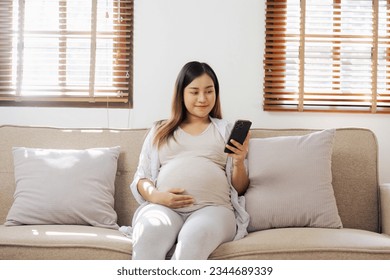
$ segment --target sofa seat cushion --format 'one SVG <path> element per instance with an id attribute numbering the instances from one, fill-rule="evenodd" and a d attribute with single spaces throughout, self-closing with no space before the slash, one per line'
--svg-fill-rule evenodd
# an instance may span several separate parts
<path id="1" fill-rule="evenodd" d="M 390 259 L 390 236 L 363 230 L 351 229 L 297 228 L 281 228 L 261 231 L 251 233 L 243 239 L 226 243 L 218 247 L 209 258 L 212 259 L 298 259 L 302 260 L 319 259 L 335 260 L 340 259 Z"/>
<path id="2" fill-rule="evenodd" d="M 0 225 L 0 259 L 25 259 L 29 260 L 44 259 L 58 259 L 62 260 L 73 259 L 131 259 L 132 244 L 130 239 L 124 236 L 118 230 L 88 226 L 74 225 L 39 225 L 17 226 L 11 227 Z"/>

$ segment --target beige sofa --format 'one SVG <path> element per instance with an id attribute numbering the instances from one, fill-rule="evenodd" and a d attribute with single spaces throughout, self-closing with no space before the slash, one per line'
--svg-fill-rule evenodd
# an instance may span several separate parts
<path id="1" fill-rule="evenodd" d="M 343 229 L 305 228 L 284 228 L 264 230 L 251 233 L 243 239 L 223 244 L 212 253 L 209 259 L 390 259 L 390 185 L 378 186 L 377 145 L 375 136 L 371 131 L 364 129 L 346 128 L 337 130 L 333 148 L 332 165 L 333 186 L 339 212 L 343 225 Z M 8 126 L 0 126 L 0 224 L 4 223 L 13 201 L 15 184 L 12 147 L 57 148 L 79 149 L 83 148 L 117 146 L 121 147 L 115 183 L 115 207 L 119 225 L 129 225 L 134 211 L 138 206 L 129 190 L 146 130 L 142 129 L 69 129 Z M 131 240 L 115 229 L 78 225 L 40 225 L 8 226 L 0 225 L 0 259 L 130 259 L 132 249 Z M 312 130 L 294 129 L 275 130 L 267 129 L 252 129 L 252 137 L 266 137 L 308 134 Z"/>

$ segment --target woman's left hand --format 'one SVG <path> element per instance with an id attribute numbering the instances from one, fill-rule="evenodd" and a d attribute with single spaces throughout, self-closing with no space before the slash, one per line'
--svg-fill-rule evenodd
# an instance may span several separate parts
<path id="1" fill-rule="evenodd" d="M 233 139 L 231 142 L 234 146 L 227 144 L 226 147 L 233 152 L 227 155 L 232 158 L 233 169 L 232 174 L 231 182 L 233 186 L 237 191 L 239 195 L 243 195 L 248 187 L 249 183 L 249 179 L 244 161 L 248 153 L 249 146 L 250 132 L 249 132 L 243 144 L 241 144 Z"/>
<path id="2" fill-rule="evenodd" d="M 239 163 L 243 163 L 246 157 L 248 152 L 250 135 L 250 130 L 243 144 L 241 144 L 232 138 L 231 143 L 233 145 L 226 144 L 226 147 L 234 153 L 229 153 L 228 156 L 233 158 L 233 164 Z"/>

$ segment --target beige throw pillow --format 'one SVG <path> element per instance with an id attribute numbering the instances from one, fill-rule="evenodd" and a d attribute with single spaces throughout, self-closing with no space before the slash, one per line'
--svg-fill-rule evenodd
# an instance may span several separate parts
<path id="1" fill-rule="evenodd" d="M 248 232 L 273 228 L 290 227 L 306 227 L 341 228 L 342 224 L 339 216 L 332 185 L 331 160 L 335 130 L 331 129 L 300 136 L 290 136 L 266 138 L 250 139 L 248 158 L 248 166 L 250 181 L 250 185 L 245 195 L 247 211 L 250 217 Z"/>
<path id="2" fill-rule="evenodd" d="M 117 229 L 117 215 L 114 209 L 114 194 L 115 188 L 114 184 L 117 168 L 117 162 L 120 151 L 120 147 L 86 149 L 87 150 L 68 150 L 38 149 L 18 147 L 13 149 L 16 187 L 14 195 L 14 202 L 8 213 L 5 225 L 9 226 L 30 224 L 58 224 L 89 225 Z"/>

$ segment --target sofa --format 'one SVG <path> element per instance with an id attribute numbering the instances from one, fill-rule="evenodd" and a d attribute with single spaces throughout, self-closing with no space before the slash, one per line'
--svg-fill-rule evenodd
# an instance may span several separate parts
<path id="1" fill-rule="evenodd" d="M 338 213 L 343 225 L 337 228 L 306 226 L 277 227 L 252 231 L 244 238 L 222 244 L 210 255 L 210 259 L 216 260 L 227 259 L 326 259 L 390 259 L 390 184 L 378 184 L 378 150 L 376 138 L 371 130 L 359 128 L 337 128 L 335 133 L 331 157 L 331 176 L 334 195 Z M 0 259 L 10 260 L 19 259 L 27 260 L 46 259 L 56 260 L 81 259 L 99 259 L 108 260 L 131 259 L 132 249 L 131 240 L 115 227 L 103 227 L 85 224 L 54 224 L 46 223 L 11 225 L 4 225 L 14 202 L 16 183 L 14 171 L 15 167 L 13 147 L 25 147 L 47 149 L 73 149 L 77 150 L 104 147 L 120 147 L 115 174 L 115 191 L 113 195 L 113 206 L 116 216 L 115 223 L 119 226 L 131 225 L 132 215 L 138 206 L 129 188 L 137 166 L 141 148 L 147 129 L 112 129 L 58 128 L 2 125 L 0 132 Z M 290 137 L 307 135 L 319 130 L 297 129 L 262 129 L 256 128 L 251 130 L 251 139 L 269 139 L 277 137 Z"/>

